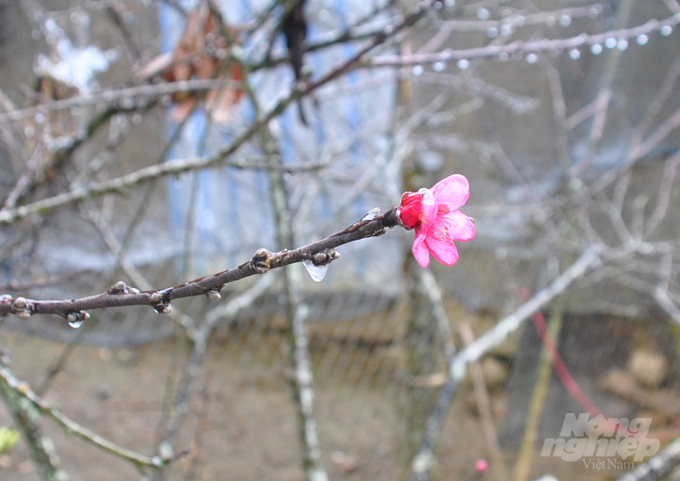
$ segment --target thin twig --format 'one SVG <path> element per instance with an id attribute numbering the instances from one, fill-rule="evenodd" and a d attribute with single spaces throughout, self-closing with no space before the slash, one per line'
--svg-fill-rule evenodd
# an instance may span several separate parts
<path id="1" fill-rule="evenodd" d="M 64 428 L 66 432 L 70 433 L 97 447 L 139 466 L 157 467 L 173 460 L 175 458 L 162 459 L 158 457 L 149 457 L 122 447 L 98 435 L 69 418 L 47 401 L 40 397 L 25 383 L 17 379 L 8 368 L 0 365 L 0 376 L 4 385 L 10 388 L 13 392 L 26 399 L 42 413 L 47 415 Z"/>

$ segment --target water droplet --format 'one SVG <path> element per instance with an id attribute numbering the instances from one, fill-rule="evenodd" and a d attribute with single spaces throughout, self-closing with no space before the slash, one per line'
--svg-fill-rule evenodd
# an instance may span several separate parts
<path id="1" fill-rule="evenodd" d="M 509 54 L 506 52 L 501 52 L 498 56 L 499 61 L 504 62 L 508 60 L 509 58 Z"/>
<path id="2" fill-rule="evenodd" d="M 420 65 L 415 65 L 412 69 L 412 71 L 413 75 L 418 76 L 422 75 L 424 72 L 424 70 L 422 66 Z"/>
<path id="3" fill-rule="evenodd" d="M 649 39 L 649 37 L 645 34 L 641 34 L 637 36 L 636 41 L 639 45 L 645 45 L 648 43 Z"/>
<path id="4" fill-rule="evenodd" d="M 663 36 L 668 36 L 672 34 L 673 30 L 672 26 L 668 25 L 664 25 L 660 30 L 660 34 Z"/>
<path id="5" fill-rule="evenodd" d="M 595 6 L 588 9 L 587 13 L 587 17 L 592 20 L 594 20 L 600 13 L 600 8 Z"/>
<path id="6" fill-rule="evenodd" d="M 445 70 L 447 65 L 446 62 L 440 61 L 436 62 L 435 62 L 432 67 L 435 72 L 441 72 Z"/>
<path id="7" fill-rule="evenodd" d="M 581 54 L 579 50 L 575 48 L 574 48 L 569 51 L 569 57 L 574 60 L 576 60 L 580 58 Z"/>
<path id="8" fill-rule="evenodd" d="M 77 329 L 81 327 L 84 323 L 84 321 L 82 320 L 75 320 L 73 321 L 69 321 L 68 323 L 71 328 Z"/>
<path id="9" fill-rule="evenodd" d="M 563 27 L 566 27 L 572 24 L 572 20 L 570 16 L 565 14 L 565 15 L 560 16 L 559 20 L 558 20 L 560 25 Z"/>
<path id="10" fill-rule="evenodd" d="M 44 113 L 40 112 L 37 112 L 34 117 L 35 122 L 39 124 L 40 124 L 44 123 L 45 119 L 45 117 Z"/>
<path id="11" fill-rule="evenodd" d="M 526 57 L 526 62 L 530 64 L 535 64 L 538 60 L 538 55 L 534 53 L 528 53 Z"/>
<path id="12" fill-rule="evenodd" d="M 480 20 L 484 21 L 489 19 L 490 15 L 490 13 L 488 9 L 481 7 L 477 9 L 476 14 L 479 20 Z"/>
<path id="13" fill-rule="evenodd" d="M 513 27 L 509 24 L 504 24 L 501 26 L 500 33 L 503 36 L 507 36 L 511 35 L 513 31 Z"/>
<path id="14" fill-rule="evenodd" d="M 620 51 L 624 51 L 628 48 L 629 42 L 628 44 L 628 40 L 621 38 L 617 43 L 617 47 Z"/>
<path id="15" fill-rule="evenodd" d="M 311 260 L 303 260 L 302 262 L 304 266 L 308 272 L 310 276 L 315 282 L 319 282 L 323 280 L 328 270 L 329 264 L 323 265 L 314 265 Z"/>
<path id="16" fill-rule="evenodd" d="M 366 215 L 360 220 L 362 221 L 373 220 L 380 212 L 380 208 L 374 208 L 367 212 Z"/>
<path id="17" fill-rule="evenodd" d="M 593 44 L 591 47 L 591 53 L 595 55 L 599 55 L 603 50 L 603 46 L 600 44 Z"/>
<path id="18" fill-rule="evenodd" d="M 450 8 L 455 6 L 456 4 L 456 0 L 445 0 L 445 5 Z"/>
<path id="19" fill-rule="evenodd" d="M 499 33 L 498 28 L 494 26 L 492 26 L 487 29 L 487 36 L 492 39 L 498 37 Z"/>
<path id="20" fill-rule="evenodd" d="M 606 48 L 610 49 L 614 48 L 617 44 L 618 43 L 617 39 L 613 37 L 610 37 L 605 40 L 604 44 Z"/>
<path id="21" fill-rule="evenodd" d="M 464 70 L 468 68 L 470 64 L 468 59 L 460 59 L 457 63 L 457 67 L 462 70 Z"/>

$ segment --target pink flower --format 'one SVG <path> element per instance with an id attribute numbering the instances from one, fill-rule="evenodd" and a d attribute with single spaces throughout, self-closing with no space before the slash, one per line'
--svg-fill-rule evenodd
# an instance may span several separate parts
<path id="1" fill-rule="evenodd" d="M 474 219 L 457 210 L 466 203 L 470 195 L 468 179 L 461 174 L 454 174 L 440 181 L 431 189 L 422 189 L 418 192 L 407 192 L 403 194 L 398 214 L 403 224 L 408 228 L 415 228 L 416 234 L 412 249 L 413 254 L 420 265 L 425 268 L 429 265 L 429 255 L 431 254 L 440 262 L 447 265 L 452 265 L 458 260 L 459 254 L 453 241 L 469 241 L 475 237 Z"/>

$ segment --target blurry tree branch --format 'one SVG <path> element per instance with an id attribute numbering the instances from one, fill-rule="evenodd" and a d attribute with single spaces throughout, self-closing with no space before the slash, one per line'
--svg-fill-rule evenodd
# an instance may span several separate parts
<path id="1" fill-rule="evenodd" d="M 25 383 L 16 378 L 12 372 L 4 366 L 0 366 L 0 377 L 4 389 L 11 389 L 13 397 L 30 402 L 30 407 L 50 417 L 68 432 L 72 433 L 85 441 L 132 463 L 138 466 L 159 467 L 175 459 L 176 454 L 164 459 L 146 456 L 124 448 L 96 434 L 69 418 L 47 401 L 40 397 Z M 47 479 L 63 479 L 57 477 Z"/>

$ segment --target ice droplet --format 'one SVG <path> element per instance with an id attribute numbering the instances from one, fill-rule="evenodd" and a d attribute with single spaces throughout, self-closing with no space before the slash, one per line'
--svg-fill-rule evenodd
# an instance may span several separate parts
<path id="1" fill-rule="evenodd" d="M 81 327 L 84 323 L 84 320 L 76 320 L 72 321 L 69 321 L 68 323 L 71 328 L 77 329 Z"/>
<path id="2" fill-rule="evenodd" d="M 457 67 L 462 70 L 464 70 L 468 68 L 470 64 L 470 62 L 466 59 L 460 59 L 457 63 Z"/>
<path id="3" fill-rule="evenodd" d="M 434 62 L 432 67 L 435 72 L 441 72 L 445 70 L 447 65 L 446 62 L 438 61 L 436 62 Z"/>
<path id="4" fill-rule="evenodd" d="M 616 38 L 612 37 L 608 37 L 605 41 L 604 44 L 606 48 L 610 49 L 614 48 L 617 44 L 618 42 Z"/>
<path id="5" fill-rule="evenodd" d="M 603 50 L 603 46 L 600 44 L 594 44 L 591 46 L 591 50 L 592 54 L 597 55 L 599 55 Z"/>
<path id="6" fill-rule="evenodd" d="M 570 16 L 565 14 L 565 15 L 560 16 L 559 21 L 558 19 L 559 24 L 563 27 L 566 27 L 572 24 L 572 20 Z"/>
<path id="7" fill-rule="evenodd" d="M 478 19 L 484 21 L 489 19 L 490 17 L 490 13 L 488 9 L 481 7 L 479 8 L 478 8 L 476 12 Z"/>
<path id="8" fill-rule="evenodd" d="M 413 75 L 418 76 L 422 75 L 424 73 L 424 69 L 423 66 L 419 65 L 415 65 L 412 70 Z"/>
<path id="9" fill-rule="evenodd" d="M 644 45 L 648 43 L 649 39 L 649 37 L 645 34 L 640 34 L 636 39 L 637 43 L 640 45 Z"/>
<path id="10" fill-rule="evenodd" d="M 530 64 L 536 64 L 538 60 L 538 58 L 537 54 L 533 53 L 529 53 L 526 57 L 526 62 Z"/>
<path id="11" fill-rule="evenodd" d="M 569 51 L 569 57 L 574 60 L 578 60 L 579 59 L 581 55 L 579 50 L 575 48 Z"/>
<path id="12" fill-rule="evenodd" d="M 315 282 L 319 282 L 323 280 L 328 270 L 329 264 L 323 265 L 316 265 L 310 260 L 305 259 L 302 262 L 304 266 L 310 275 L 310 276 Z"/>
<path id="13" fill-rule="evenodd" d="M 669 36 L 672 34 L 673 30 L 672 26 L 668 25 L 664 25 L 660 30 L 660 34 L 663 36 Z"/>

